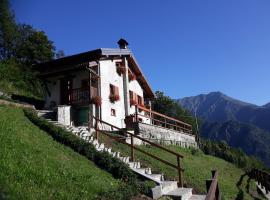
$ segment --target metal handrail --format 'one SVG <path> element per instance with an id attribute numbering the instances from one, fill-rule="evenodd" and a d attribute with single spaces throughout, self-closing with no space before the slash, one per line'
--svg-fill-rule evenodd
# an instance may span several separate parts
<path id="1" fill-rule="evenodd" d="M 97 122 L 95 123 L 96 137 L 97 141 L 99 138 L 99 133 L 105 134 L 107 136 L 115 140 L 116 141 L 129 146 L 131 149 L 131 160 L 134 161 L 135 157 L 134 153 L 135 153 L 134 149 L 135 150 L 139 151 L 157 160 L 178 170 L 178 183 L 179 187 L 183 187 L 183 174 L 182 174 L 184 170 L 181 166 L 181 162 L 180 162 L 183 157 L 182 155 L 164 147 L 139 136 L 124 130 L 97 118 L 93 116 L 90 116 Z M 136 138 L 142 141 L 167 152 L 176 156 L 177 164 L 177 165 L 163 159 L 157 156 L 143 150 L 134 145 L 134 138 Z M 125 134 L 129 135 L 131 138 L 131 144 L 128 143 L 110 134 L 103 130 L 99 130 L 98 123 L 103 123 L 115 129 L 120 131 Z"/>

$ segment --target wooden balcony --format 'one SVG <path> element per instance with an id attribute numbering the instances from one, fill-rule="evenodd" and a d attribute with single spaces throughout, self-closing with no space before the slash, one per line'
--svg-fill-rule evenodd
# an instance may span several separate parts
<path id="1" fill-rule="evenodd" d="M 93 87 L 91 87 L 91 98 L 89 96 L 89 88 L 80 88 L 72 89 L 70 95 L 70 104 L 73 105 L 88 105 L 90 103 L 90 99 L 98 96 L 98 93 L 97 88 Z"/>

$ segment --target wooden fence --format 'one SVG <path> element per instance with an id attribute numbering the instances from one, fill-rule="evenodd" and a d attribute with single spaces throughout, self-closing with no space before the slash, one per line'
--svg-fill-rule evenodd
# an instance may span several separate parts
<path id="1" fill-rule="evenodd" d="M 179 132 L 183 132 L 188 134 L 192 134 L 192 127 L 191 125 L 184 122 L 176 119 L 172 117 L 167 116 L 152 110 L 151 110 L 139 105 L 136 105 L 135 110 L 136 108 L 135 115 L 135 120 L 136 122 L 140 122 L 140 119 L 146 118 L 149 119 L 151 124 L 154 125 L 161 126 L 165 128 L 172 129 Z"/>

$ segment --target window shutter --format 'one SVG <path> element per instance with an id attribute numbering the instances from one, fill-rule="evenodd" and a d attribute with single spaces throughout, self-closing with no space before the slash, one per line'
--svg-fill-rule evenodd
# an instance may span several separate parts
<path id="1" fill-rule="evenodd" d="M 134 91 L 133 95 L 134 97 L 134 101 L 137 102 L 138 97 L 136 93 Z"/>
<path id="2" fill-rule="evenodd" d="M 114 91 L 115 89 L 114 94 L 119 96 L 119 88 L 115 86 L 114 87 Z"/>
<path id="3" fill-rule="evenodd" d="M 141 100 L 141 102 L 142 100 L 141 105 L 144 106 L 144 99 L 142 95 Z"/>

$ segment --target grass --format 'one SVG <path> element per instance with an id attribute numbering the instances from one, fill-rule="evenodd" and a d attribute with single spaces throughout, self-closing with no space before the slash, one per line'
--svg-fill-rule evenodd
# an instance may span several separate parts
<path id="1" fill-rule="evenodd" d="M 247 200 L 252 199 L 263 199 L 263 197 L 258 194 L 256 190 L 256 186 L 254 181 L 249 179 L 243 170 L 228 162 L 222 159 L 204 154 L 202 151 L 198 150 L 190 149 L 186 149 L 174 146 L 166 146 L 170 149 L 184 156 L 184 159 L 182 160 L 183 168 L 185 169 L 184 174 L 184 183 L 185 185 L 194 189 L 194 193 L 205 194 L 206 192 L 205 180 L 211 178 L 211 169 L 217 169 L 219 174 L 219 186 L 222 193 L 222 199 L 243 199 Z M 166 179 L 171 180 L 178 180 L 177 171 L 173 168 L 162 163 L 135 150 L 136 161 L 141 161 L 144 165 L 152 168 L 152 172 L 157 173 L 163 172 Z M 148 146 L 139 146 L 144 150 L 155 155 L 157 155 L 166 160 L 172 163 L 176 164 L 176 160 L 175 156 L 169 154 L 157 148 Z M 110 141 L 102 135 L 102 139 L 105 143 L 110 144 L 116 151 L 116 149 L 128 156 L 130 155 L 130 148 L 125 145 Z"/>
<path id="2" fill-rule="evenodd" d="M 0 105 L 0 148 L 1 152 L 0 157 L 0 199 L 4 198 L 11 199 L 93 199 L 103 192 L 114 190 L 118 187 L 119 182 L 108 173 L 96 167 L 94 163 L 88 160 L 67 147 L 55 141 L 43 131 L 34 125 L 24 116 L 23 111 L 19 108 L 9 107 Z"/>

